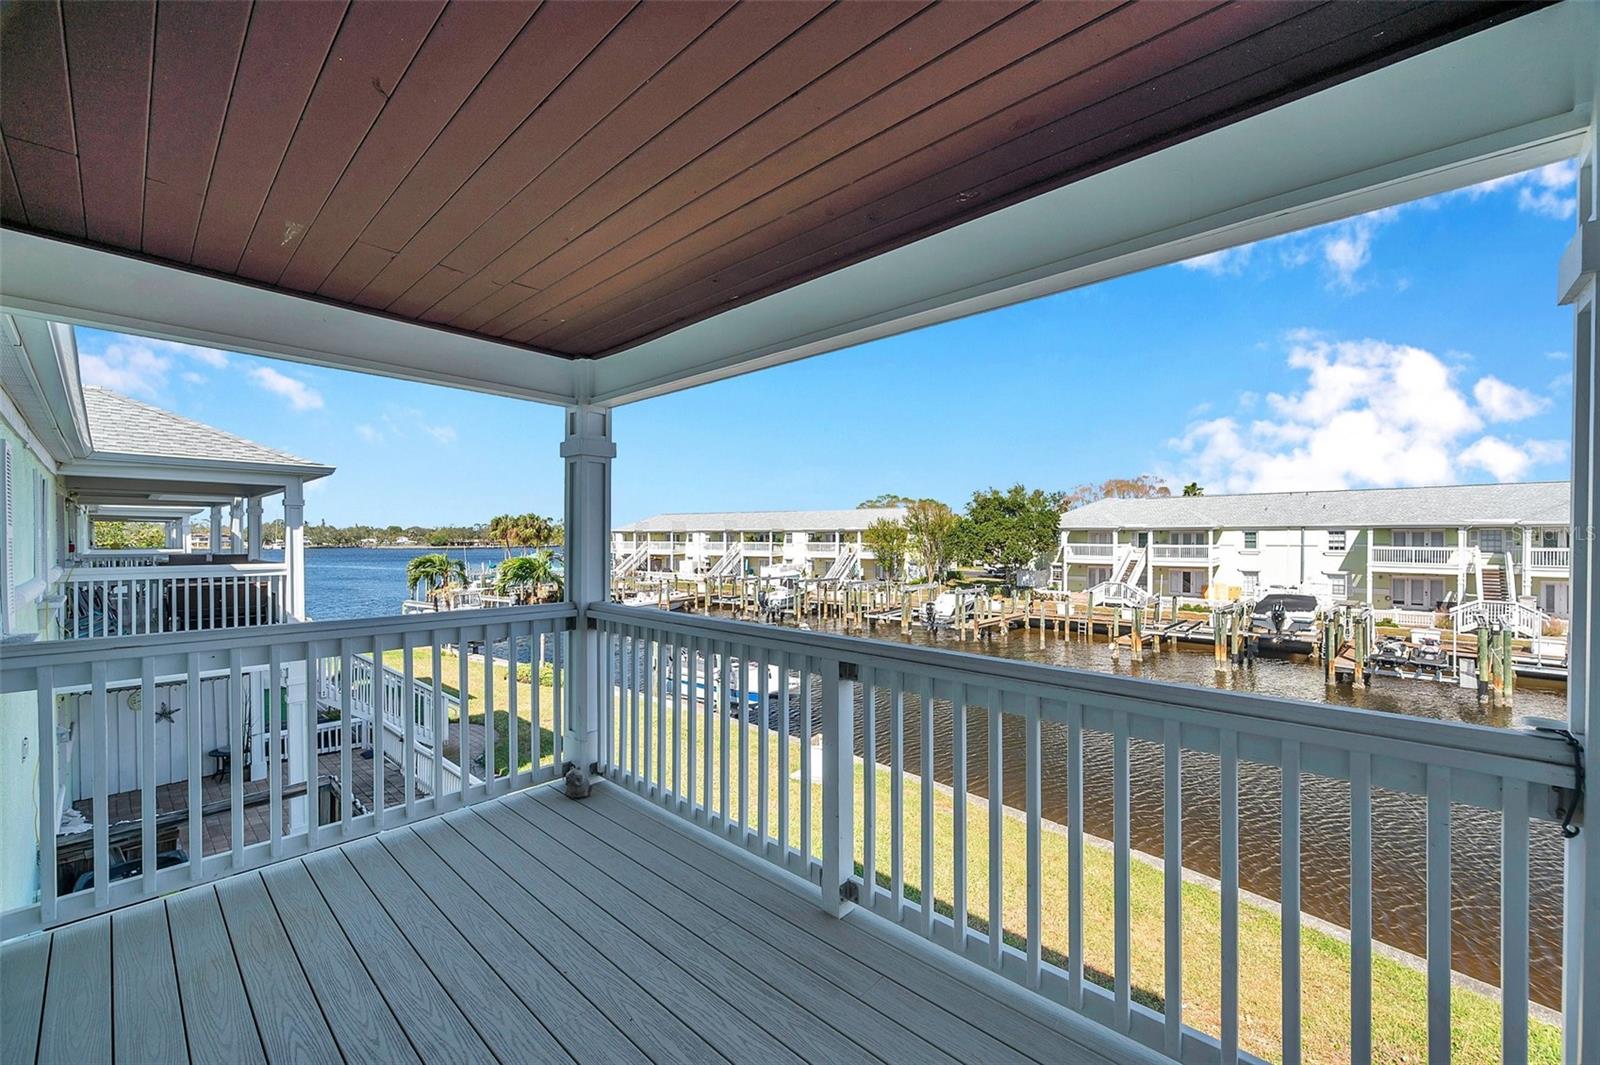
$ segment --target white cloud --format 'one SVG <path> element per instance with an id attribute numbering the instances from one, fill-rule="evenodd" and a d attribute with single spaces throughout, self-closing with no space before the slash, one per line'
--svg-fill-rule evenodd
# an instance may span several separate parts
<path id="1" fill-rule="evenodd" d="M 1215 276 L 1237 276 L 1242 272 L 1253 256 L 1255 245 L 1244 245 L 1239 247 L 1224 249 L 1204 254 L 1183 261 L 1179 264 L 1188 269 L 1209 273 Z"/>
<path id="2" fill-rule="evenodd" d="M 1379 230 L 1399 216 L 1400 207 L 1390 207 L 1318 228 L 1313 230 L 1324 266 L 1327 271 L 1329 286 L 1339 291 L 1355 292 L 1366 286 L 1360 272 L 1371 262 L 1373 240 Z"/>
<path id="3" fill-rule="evenodd" d="M 1218 491 L 1272 491 L 1453 483 L 1465 471 L 1480 471 L 1501 480 L 1523 477 L 1536 465 L 1558 460 L 1564 452 L 1561 442 L 1530 440 L 1515 442 L 1482 433 L 1485 422 L 1522 419 L 1544 407 L 1541 399 L 1487 375 L 1466 388 L 1456 382 L 1459 372 L 1431 351 L 1374 340 L 1336 341 L 1303 331 L 1290 335 L 1286 365 L 1305 376 L 1300 390 L 1266 395 L 1266 416 L 1247 422 L 1232 416 L 1193 422 L 1170 445 L 1182 456 L 1174 480 L 1197 480 Z"/>
<path id="4" fill-rule="evenodd" d="M 1489 421 L 1498 422 L 1523 420 L 1538 413 L 1547 407 L 1549 401 L 1526 390 L 1512 385 L 1493 376 L 1486 376 L 1477 381 L 1473 388 L 1473 395 L 1483 416 Z"/>
<path id="5" fill-rule="evenodd" d="M 453 444 L 458 436 L 454 427 L 446 425 L 421 425 L 422 430 L 440 444 Z"/>
<path id="6" fill-rule="evenodd" d="M 1459 194 L 1475 200 L 1502 191 L 1515 191 L 1518 209 L 1554 219 L 1572 219 L 1576 210 L 1576 185 L 1578 169 L 1576 160 L 1567 159 L 1522 173 L 1495 179 L 1461 190 Z"/>
<path id="7" fill-rule="evenodd" d="M 322 394 L 298 379 L 267 366 L 258 366 L 249 370 L 249 378 L 256 386 L 286 399 L 293 410 L 303 411 L 321 408 L 324 404 Z"/>
<path id="8" fill-rule="evenodd" d="M 355 426 L 356 433 L 367 443 L 376 443 L 382 440 L 383 434 L 372 425 L 363 423 Z"/>
<path id="9" fill-rule="evenodd" d="M 127 394 L 155 398 L 165 389 L 174 365 L 184 360 L 192 360 L 214 367 L 226 366 L 227 356 L 217 349 L 130 336 L 120 336 L 97 351 L 87 345 L 79 351 L 80 374 L 85 384 L 109 388 Z M 182 379 L 193 382 L 197 376 L 185 371 Z"/>

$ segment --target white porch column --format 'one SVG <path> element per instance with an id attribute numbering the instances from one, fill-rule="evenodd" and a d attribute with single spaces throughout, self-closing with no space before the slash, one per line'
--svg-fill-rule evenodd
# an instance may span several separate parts
<path id="1" fill-rule="evenodd" d="M 209 519 L 207 553 L 213 555 L 220 552 L 221 514 L 221 505 L 212 505 L 209 509 Z"/>
<path id="2" fill-rule="evenodd" d="M 285 483 L 284 502 L 285 538 L 284 543 L 285 561 L 287 565 L 288 613 L 296 621 L 305 619 L 304 554 L 304 494 L 303 483 L 297 480 Z"/>
<path id="3" fill-rule="evenodd" d="M 617 451 L 611 435 L 611 410 L 585 405 L 566 409 L 566 435 L 560 450 L 565 462 L 566 596 L 578 608 L 568 671 L 568 719 L 563 741 L 565 756 L 583 780 L 597 767 L 599 756 L 597 733 L 599 714 L 603 712 L 607 694 L 600 690 L 599 643 L 587 629 L 588 608 L 609 601 L 611 521 L 611 465 Z"/>
<path id="4" fill-rule="evenodd" d="M 1530 570 L 1533 534 L 1533 529 L 1529 527 L 1523 527 L 1517 530 L 1521 538 L 1521 554 L 1520 573 L 1522 589 L 1520 593 L 1521 597 L 1527 597 L 1533 595 L 1532 579 Z"/>
<path id="5" fill-rule="evenodd" d="M 1600 312 L 1596 296 L 1600 253 L 1600 96 L 1597 100 L 1580 162 L 1576 236 L 1561 260 L 1558 301 L 1575 309 L 1571 508 L 1572 533 L 1569 650 L 1569 729 L 1586 741 L 1600 735 L 1600 699 L 1596 698 L 1595 671 L 1600 662 L 1600 623 L 1600 579 L 1595 540 L 1597 522 L 1594 480 L 1600 455 L 1597 443 L 1597 361 L 1600 357 Z M 1600 1061 L 1600 845 L 1592 838 L 1600 829 L 1596 802 L 1588 801 L 1584 827 L 1566 846 L 1564 936 L 1564 1059 L 1567 1065 Z"/>
<path id="6" fill-rule="evenodd" d="M 229 553 L 239 553 L 243 548 L 242 528 L 243 524 L 243 509 L 239 500 L 235 499 L 229 506 L 228 530 L 229 534 Z"/>
<path id="7" fill-rule="evenodd" d="M 1369 527 L 1366 531 L 1365 572 L 1365 594 L 1367 603 L 1369 607 L 1373 606 L 1375 599 L 1372 568 L 1373 554 L 1375 547 L 1375 530 Z"/>
<path id="8" fill-rule="evenodd" d="M 263 506 L 261 496 L 249 498 L 247 505 L 247 528 L 246 547 L 247 555 L 250 561 L 257 561 L 261 560 L 262 542 L 262 512 Z"/>

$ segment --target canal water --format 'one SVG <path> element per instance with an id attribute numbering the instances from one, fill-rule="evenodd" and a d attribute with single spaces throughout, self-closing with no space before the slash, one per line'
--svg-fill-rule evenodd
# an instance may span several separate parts
<path id="1" fill-rule="evenodd" d="M 1320 668 L 1302 658 L 1268 658 L 1219 680 L 1210 648 L 1147 653 L 1140 664 L 1112 654 L 1109 645 L 1020 630 L 987 639 L 887 628 L 877 634 L 885 639 L 1108 673 L 1500 727 L 1512 727 L 1511 712 L 1479 703 L 1474 693 L 1443 684 L 1377 679 L 1371 687 L 1325 688 Z M 1377 940 L 1419 956 L 1425 954 L 1426 847 L 1425 804 L 1421 798 L 1375 788 L 1373 795 L 1373 929 Z M 1458 971 L 1498 986 L 1499 928 L 1499 818 L 1490 811 L 1457 805 L 1452 816 L 1452 965 Z M 1340 928 L 1349 925 L 1349 784 L 1307 774 L 1302 777 L 1302 908 Z M 1531 985 L 1534 1001 L 1559 1008 L 1563 844 L 1556 826 L 1543 820 L 1530 826 Z M 1240 881 L 1245 890 L 1278 899 L 1281 774 L 1277 768 L 1241 762 L 1239 775 Z M 1216 757 L 1185 751 L 1182 770 L 1184 866 L 1218 878 L 1219 774 Z M 1133 740 L 1131 747 L 1131 846 L 1155 857 L 1163 852 L 1163 753 L 1159 745 Z M 1087 833 L 1109 840 L 1113 829 L 1111 736 L 1084 732 L 1084 822 Z M 1066 729 L 1046 722 L 1042 730 L 1043 816 L 1066 823 Z M 1024 806 L 1024 732 L 1008 717 L 1003 756 L 1003 800 L 1019 810 Z M 968 785 L 972 793 L 988 797 L 987 719 L 982 711 L 967 714 Z M 1564 691 L 1518 688 L 1514 714 L 1562 718 L 1566 714 Z M 946 785 L 952 781 L 950 706 L 935 700 L 935 776 Z M 914 698 L 906 700 L 904 752 L 907 766 L 921 765 L 920 723 Z M 889 748 L 888 692 L 877 694 L 877 752 L 883 761 Z"/>

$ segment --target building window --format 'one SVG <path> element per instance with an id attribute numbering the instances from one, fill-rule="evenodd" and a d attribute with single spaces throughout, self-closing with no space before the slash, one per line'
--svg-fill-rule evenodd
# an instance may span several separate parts
<path id="1" fill-rule="evenodd" d="M 1243 548 L 1246 550 L 1258 550 L 1258 532 L 1254 530 L 1248 530 L 1243 532 Z"/>
<path id="2" fill-rule="evenodd" d="M 1328 575 L 1331 597 L 1336 600 L 1342 600 L 1348 597 L 1348 575 L 1344 573 L 1334 573 Z"/>
<path id="3" fill-rule="evenodd" d="M 1328 551 L 1342 552 L 1346 550 L 1347 544 L 1347 530 L 1329 530 L 1328 535 Z"/>
<path id="4" fill-rule="evenodd" d="M 1259 585 L 1259 572 L 1253 571 L 1246 571 L 1242 573 L 1243 583 L 1243 592 L 1247 595 L 1253 595 L 1258 591 Z M 1246 535 L 1253 537 L 1253 532 Z"/>

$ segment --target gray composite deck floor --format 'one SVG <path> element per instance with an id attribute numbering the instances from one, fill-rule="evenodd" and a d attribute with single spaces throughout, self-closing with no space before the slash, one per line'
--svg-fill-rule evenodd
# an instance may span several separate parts
<path id="1" fill-rule="evenodd" d="M 7 1063 L 436 1061 L 733 1062 L 1097 1063 L 1105 1060 L 1044 1023 L 912 956 L 857 923 L 833 919 L 792 890 L 601 784 L 587 802 L 570 802 L 549 788 L 536 789 L 9 943 L 0 952 L 0 1059 Z"/>

